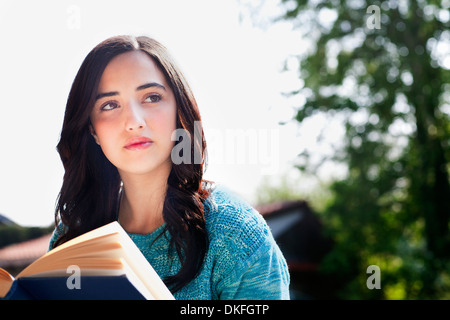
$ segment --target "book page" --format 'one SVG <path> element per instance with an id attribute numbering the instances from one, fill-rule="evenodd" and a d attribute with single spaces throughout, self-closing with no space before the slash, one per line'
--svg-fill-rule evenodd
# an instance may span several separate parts
<path id="1" fill-rule="evenodd" d="M 0 269 L 0 297 L 4 297 L 9 291 L 11 287 L 14 280 L 14 277 L 10 275 L 7 271 L 1 268 Z"/>
<path id="2" fill-rule="evenodd" d="M 29 276 L 34 274 L 57 269 L 66 268 L 71 265 L 78 265 L 81 269 L 83 266 L 88 267 L 86 264 L 95 265 L 99 268 L 107 269 L 110 268 L 118 268 L 110 265 L 115 262 L 117 265 L 120 254 L 121 245 L 117 242 L 113 242 L 111 243 L 96 243 L 96 245 L 89 246 L 88 250 L 83 250 L 83 248 L 68 248 L 68 252 L 60 251 L 51 255 L 45 255 L 34 262 L 17 275 L 17 278 Z"/>

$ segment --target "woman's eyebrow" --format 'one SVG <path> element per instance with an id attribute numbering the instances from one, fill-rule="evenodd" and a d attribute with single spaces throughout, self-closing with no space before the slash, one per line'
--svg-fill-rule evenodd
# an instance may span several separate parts
<path id="1" fill-rule="evenodd" d="M 120 93 L 116 91 L 115 92 L 111 92 L 101 93 L 96 96 L 96 100 L 100 99 L 104 97 L 107 97 L 117 95 Z"/>
<path id="2" fill-rule="evenodd" d="M 150 82 L 152 83 L 147 83 L 138 87 L 137 87 L 136 91 L 141 90 L 152 87 L 156 87 L 160 88 L 164 90 L 166 90 L 166 88 L 161 84 L 154 82 Z"/>
<path id="3" fill-rule="evenodd" d="M 150 82 L 152 83 L 147 83 L 140 86 L 136 88 L 136 92 L 137 91 L 152 87 L 157 87 L 162 89 L 166 91 L 166 88 L 161 84 L 154 82 Z M 112 96 L 119 95 L 119 92 L 115 91 L 114 92 L 110 92 L 100 93 L 96 96 L 96 100 L 100 99 L 104 97 L 108 97 Z"/>

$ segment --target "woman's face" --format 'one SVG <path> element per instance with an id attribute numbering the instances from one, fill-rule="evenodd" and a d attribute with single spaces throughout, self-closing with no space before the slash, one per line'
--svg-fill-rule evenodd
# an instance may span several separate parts
<path id="1" fill-rule="evenodd" d="M 91 113 L 91 133 L 111 163 L 116 166 L 121 175 L 126 173 L 141 174 L 149 173 L 161 169 L 170 171 L 171 163 L 170 156 L 174 143 L 171 139 L 172 132 L 176 129 L 176 115 L 177 109 L 174 94 L 166 81 L 164 75 L 151 58 L 145 53 L 141 51 L 133 51 L 119 55 L 110 61 L 102 75 L 99 85 L 95 104 Z"/>

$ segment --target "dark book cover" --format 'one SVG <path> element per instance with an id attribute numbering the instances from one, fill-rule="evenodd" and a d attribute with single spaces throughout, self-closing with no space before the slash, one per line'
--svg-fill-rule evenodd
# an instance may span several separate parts
<path id="1" fill-rule="evenodd" d="M 125 275 L 120 276 L 83 276 L 80 280 L 80 288 L 69 289 L 67 282 L 68 277 L 26 277 L 15 280 L 9 292 L 4 298 L 4 300 L 145 300 L 144 296 L 138 291 Z"/>

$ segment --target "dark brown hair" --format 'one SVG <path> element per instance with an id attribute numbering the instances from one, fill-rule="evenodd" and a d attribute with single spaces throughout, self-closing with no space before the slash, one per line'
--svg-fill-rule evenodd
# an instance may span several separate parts
<path id="1" fill-rule="evenodd" d="M 181 268 L 178 273 L 163 280 L 174 293 L 192 280 L 199 272 L 208 248 L 208 239 L 205 227 L 204 210 L 203 204 L 210 192 L 210 183 L 202 178 L 206 154 L 206 144 L 200 122 L 196 124 L 197 132 L 200 124 L 201 139 L 194 140 L 194 123 L 202 120 L 194 97 L 185 78 L 168 53 L 167 49 L 155 40 L 147 37 L 119 36 L 107 39 L 95 47 L 85 58 L 76 76 L 68 97 L 60 140 L 57 146 L 65 171 L 62 188 L 59 195 L 55 212 L 55 225 L 62 223 L 66 231 L 56 240 L 55 247 L 73 238 L 117 219 L 121 179 L 116 168 L 108 160 L 89 132 L 90 116 L 95 100 L 101 76 L 108 63 L 116 56 L 131 51 L 140 50 L 148 54 L 164 74 L 175 96 L 177 108 L 176 126 L 185 130 L 191 138 L 191 163 L 173 164 L 167 183 L 168 187 L 164 201 L 163 216 L 166 223 L 166 229 L 170 234 L 170 242 L 181 262 Z M 194 155 L 197 151 L 202 155 L 200 163 L 194 163 Z"/>

